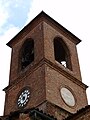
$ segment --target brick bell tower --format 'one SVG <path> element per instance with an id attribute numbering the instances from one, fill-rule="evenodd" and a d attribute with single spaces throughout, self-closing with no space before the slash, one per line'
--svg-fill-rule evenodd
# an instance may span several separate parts
<path id="1" fill-rule="evenodd" d="M 55 120 L 55 118 L 58 120 L 62 120 L 70 115 L 75 113 L 80 109 L 86 106 L 87 106 L 87 102 L 86 91 L 87 86 L 84 84 L 82 82 L 80 71 L 78 58 L 76 46 L 80 41 L 77 37 L 70 32 L 58 23 L 45 13 L 43 12 L 42 12 L 37 16 L 26 26 L 10 41 L 6 44 L 12 48 L 11 64 L 10 75 L 9 85 L 4 89 L 6 93 L 5 105 L 4 114 L 5 117 L 8 116 L 15 120 L 20 119 L 35 120 L 33 119 L 40 120 Z M 33 117 L 30 116 L 35 116 Z M 49 116 L 54 116 L 52 117 Z M 43 117 L 48 117 L 46 118 Z"/>

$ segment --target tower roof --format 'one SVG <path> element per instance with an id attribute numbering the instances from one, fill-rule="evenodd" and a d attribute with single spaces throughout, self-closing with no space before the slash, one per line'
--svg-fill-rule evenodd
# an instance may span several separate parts
<path id="1" fill-rule="evenodd" d="M 34 19 L 23 28 L 18 34 L 7 43 L 8 46 L 11 47 L 16 43 L 17 43 L 18 38 L 22 37 L 23 36 L 33 29 L 33 28 L 41 22 L 43 22 L 43 21 L 47 23 L 53 27 L 54 27 L 59 30 L 63 31 L 66 36 L 70 38 L 72 38 L 73 42 L 77 45 L 80 41 L 81 43 L 81 40 L 73 34 L 60 24 L 48 15 L 44 12 L 42 11 L 41 13 L 37 15 Z"/>

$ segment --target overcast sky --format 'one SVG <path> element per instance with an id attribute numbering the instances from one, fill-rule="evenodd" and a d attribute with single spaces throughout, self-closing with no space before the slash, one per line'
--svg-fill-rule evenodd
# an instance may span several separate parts
<path id="1" fill-rule="evenodd" d="M 10 56 L 11 50 L 10 48 L 6 46 L 6 43 L 16 34 L 29 22 L 38 14 L 43 10 L 44 11 L 53 18 L 61 24 L 67 29 L 82 40 L 82 42 L 77 46 L 78 52 L 79 60 L 82 76 L 82 78 L 83 82 L 89 86 L 90 86 L 90 69 L 89 71 L 90 63 L 90 0 L 0 0 L 0 115 L 2 115 L 3 114 L 4 102 L 5 95 L 3 91 L 2 93 L 2 89 L 6 87 L 8 84 L 9 78 L 10 60 Z M 89 105 L 90 103 L 90 97 L 89 92 L 90 94 L 90 88 L 88 88 L 87 90 Z"/>

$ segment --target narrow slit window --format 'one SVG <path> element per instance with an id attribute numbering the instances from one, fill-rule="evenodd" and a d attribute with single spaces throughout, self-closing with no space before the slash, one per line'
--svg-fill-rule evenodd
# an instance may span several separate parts
<path id="1" fill-rule="evenodd" d="M 32 40 L 26 40 L 23 46 L 22 50 L 21 63 L 21 68 L 24 69 L 25 68 L 34 61 L 34 41 Z"/>

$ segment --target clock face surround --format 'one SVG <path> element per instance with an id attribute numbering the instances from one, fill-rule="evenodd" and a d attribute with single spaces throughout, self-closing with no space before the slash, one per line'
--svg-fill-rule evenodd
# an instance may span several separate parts
<path id="1" fill-rule="evenodd" d="M 75 98 L 72 92 L 70 91 L 72 90 L 67 89 L 69 88 L 63 87 L 60 89 L 60 93 L 63 100 L 67 105 L 71 107 L 75 106 L 75 101 L 76 103 Z"/>
<path id="2" fill-rule="evenodd" d="M 17 100 L 17 104 L 19 108 L 26 106 L 27 102 L 28 103 L 30 96 L 30 90 L 26 88 L 27 89 L 22 90 L 19 95 Z"/>

